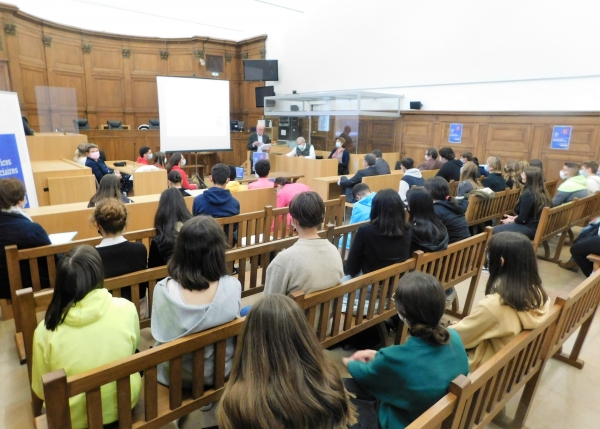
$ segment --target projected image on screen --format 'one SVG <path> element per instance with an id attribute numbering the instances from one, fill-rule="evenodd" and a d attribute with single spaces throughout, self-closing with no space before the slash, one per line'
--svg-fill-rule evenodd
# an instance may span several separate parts
<path id="1" fill-rule="evenodd" d="M 160 151 L 208 151 L 231 150 L 230 137 L 229 81 L 175 77 L 159 77 L 157 79 L 159 106 L 159 112 L 161 124 L 160 131 Z"/>

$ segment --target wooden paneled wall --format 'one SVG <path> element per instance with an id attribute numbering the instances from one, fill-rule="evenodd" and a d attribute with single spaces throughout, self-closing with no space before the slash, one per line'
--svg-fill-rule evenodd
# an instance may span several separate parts
<path id="1" fill-rule="evenodd" d="M 39 131 L 41 126 L 47 129 L 71 128 L 75 117 L 88 119 L 93 129 L 109 120 L 118 120 L 135 128 L 153 118 L 158 118 L 158 102 L 156 76 L 193 76 L 231 81 L 230 95 L 231 119 L 244 120 L 249 127 L 262 117 L 263 109 L 255 107 L 254 89 L 263 82 L 243 82 L 243 58 L 258 59 L 265 55 L 266 35 L 239 42 L 198 37 L 185 39 L 164 39 L 122 36 L 87 31 L 51 23 L 21 12 L 15 6 L 0 4 L 0 90 L 11 90 L 18 93 L 23 115 L 28 118 L 30 126 Z M 42 86 L 75 88 L 76 108 L 71 106 L 65 94 L 37 97 L 35 88 Z M 224 71 L 215 78 L 200 62 L 200 56 L 214 55 L 223 57 Z M 38 115 L 38 104 L 43 107 Z"/>

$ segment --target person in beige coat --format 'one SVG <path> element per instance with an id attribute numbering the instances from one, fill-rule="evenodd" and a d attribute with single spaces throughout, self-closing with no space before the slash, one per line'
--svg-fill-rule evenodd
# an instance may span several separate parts
<path id="1" fill-rule="evenodd" d="M 489 267 L 490 273 L 486 288 L 486 295 L 473 309 L 469 315 L 451 327 L 458 333 L 468 354 L 471 373 L 484 363 L 525 329 L 535 329 L 548 317 L 550 304 L 539 275 L 536 258 L 531 242 L 525 235 L 513 232 L 503 232 L 493 236 L 489 246 Z"/>

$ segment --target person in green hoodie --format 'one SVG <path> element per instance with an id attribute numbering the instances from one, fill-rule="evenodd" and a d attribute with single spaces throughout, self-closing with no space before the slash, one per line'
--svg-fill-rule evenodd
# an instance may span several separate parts
<path id="1" fill-rule="evenodd" d="M 566 162 L 560 172 L 560 178 L 565 181 L 558 187 L 556 196 L 553 197 L 552 203 L 554 207 L 566 203 L 573 201 L 574 198 L 583 198 L 589 195 L 586 177 L 580 174 L 580 168 L 578 164 L 571 162 Z"/>
<path id="2" fill-rule="evenodd" d="M 355 396 L 352 400 L 359 414 L 358 423 L 351 428 L 362 428 L 403 429 L 446 394 L 451 381 L 459 375 L 467 375 L 469 370 L 467 356 L 460 338 L 456 332 L 448 330 L 439 323 L 444 313 L 446 300 L 443 288 L 437 279 L 430 275 L 420 272 L 412 272 L 404 276 L 399 283 L 393 296 L 399 316 L 408 326 L 410 336 L 404 344 L 375 350 L 361 350 L 342 360 L 352 377 L 344 380 L 347 390 Z"/>
<path id="3" fill-rule="evenodd" d="M 32 364 L 32 389 L 39 398 L 44 399 L 42 375 L 63 368 L 69 377 L 133 355 L 138 347 L 140 336 L 138 313 L 133 303 L 123 298 L 114 297 L 103 287 L 104 272 L 101 258 L 97 250 L 88 245 L 76 246 L 62 258 L 58 266 L 54 294 L 43 321 L 37 327 L 34 334 Z M 101 387 L 103 425 L 115 422 L 118 418 L 116 381 Z M 85 393 L 69 398 L 72 426 L 75 429 L 88 427 Z M 131 406 L 134 407 L 138 401 L 141 388 L 141 377 L 139 373 L 130 375 Z"/>

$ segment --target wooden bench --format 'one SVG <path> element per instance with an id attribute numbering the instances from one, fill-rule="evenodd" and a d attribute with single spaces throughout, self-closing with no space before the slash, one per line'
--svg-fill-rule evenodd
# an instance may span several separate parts
<path id="1" fill-rule="evenodd" d="M 363 177 L 361 182 L 369 186 L 371 192 L 377 192 L 386 189 L 390 188 L 398 191 L 400 182 L 404 174 L 401 171 L 395 170 L 390 174 L 387 174 L 372 176 Z"/>
<path id="2" fill-rule="evenodd" d="M 426 180 L 430 178 L 435 177 L 439 171 L 439 169 L 435 169 L 437 170 L 422 170 L 421 173 L 424 179 Z"/>
<path id="3" fill-rule="evenodd" d="M 521 192 L 521 188 L 513 188 L 515 189 L 506 188 L 505 193 L 506 191 L 505 204 L 505 214 L 510 215 L 515 215 L 515 208 L 520 198 Z"/>
<path id="4" fill-rule="evenodd" d="M 544 256 L 538 256 L 538 258 L 552 262 L 559 262 L 560 252 L 564 243 L 570 223 L 573 212 L 574 201 L 553 208 L 545 207 L 542 211 L 533 242 L 534 253 L 536 252 L 540 245 L 543 245 L 545 253 Z M 547 241 L 558 235 L 560 235 L 554 256 L 550 258 L 550 247 Z"/>
<path id="5" fill-rule="evenodd" d="M 102 406 L 100 392 L 100 387 L 108 383 L 117 382 L 119 428 L 149 429 L 161 427 L 208 404 L 218 401 L 224 392 L 227 376 L 225 372 L 227 339 L 239 337 L 245 319 L 242 318 L 209 330 L 170 342 L 112 363 L 68 378 L 63 369 L 43 375 L 44 393 L 46 399 L 46 414 L 36 418 L 36 428 L 46 427 L 50 429 L 72 429 L 70 417 L 69 398 L 82 393 L 86 395 L 88 423 L 90 429 L 102 428 Z M 204 386 L 204 349 L 214 345 L 214 385 L 208 388 Z M 138 403 L 132 411 L 130 393 L 130 375 L 140 371 L 144 371 L 142 392 Z M 194 364 L 191 390 L 182 388 L 182 356 L 192 353 Z M 170 365 L 170 386 L 160 385 L 157 380 L 157 365 L 168 361 Z"/>
<path id="6" fill-rule="evenodd" d="M 573 204 L 574 202 L 573 212 L 567 233 L 569 237 L 569 242 L 565 241 L 564 245 L 571 245 L 574 241 L 574 235 L 572 231 L 572 227 L 586 225 L 591 220 L 600 215 L 600 192 L 596 193 L 580 199 L 574 197 Z"/>
<path id="7" fill-rule="evenodd" d="M 507 191 L 495 192 L 495 197 L 487 199 L 479 198 L 478 196 L 474 195 L 469 196 L 467 209 L 465 215 L 467 221 L 467 225 L 470 227 L 486 222 L 494 220 L 499 221 L 501 220 L 506 210 L 506 201 Z"/>
<path id="8" fill-rule="evenodd" d="M 558 180 L 556 179 L 554 180 L 545 182 L 545 187 L 548 192 L 550 196 L 550 198 L 553 198 L 556 193 L 556 192 L 558 185 Z"/>
<path id="9" fill-rule="evenodd" d="M 341 255 L 343 262 L 347 259 L 351 245 L 355 238 L 355 232 L 362 226 L 370 223 L 370 220 L 357 223 L 327 228 L 326 239 L 340 249 Z"/>
<path id="10" fill-rule="evenodd" d="M 457 197 L 458 187 L 459 182 L 458 181 L 450 180 L 450 182 L 448 182 L 449 190 L 449 195 L 452 197 Z"/>
<path id="11" fill-rule="evenodd" d="M 306 313 L 310 326 L 316 326 L 318 339 L 323 346 L 327 348 L 360 332 L 370 327 L 382 324 L 385 320 L 397 314 L 396 308 L 392 298 L 396 286 L 401 277 L 415 267 L 415 258 L 354 278 L 339 285 L 325 290 L 306 294 L 302 291 L 293 291 L 290 295 Z M 384 328 L 380 325 L 380 331 L 383 342 L 387 344 L 387 335 L 383 334 Z M 347 295 L 346 311 L 342 311 L 343 299 Z M 359 293 L 360 297 L 357 308 L 355 308 L 355 299 Z"/>

